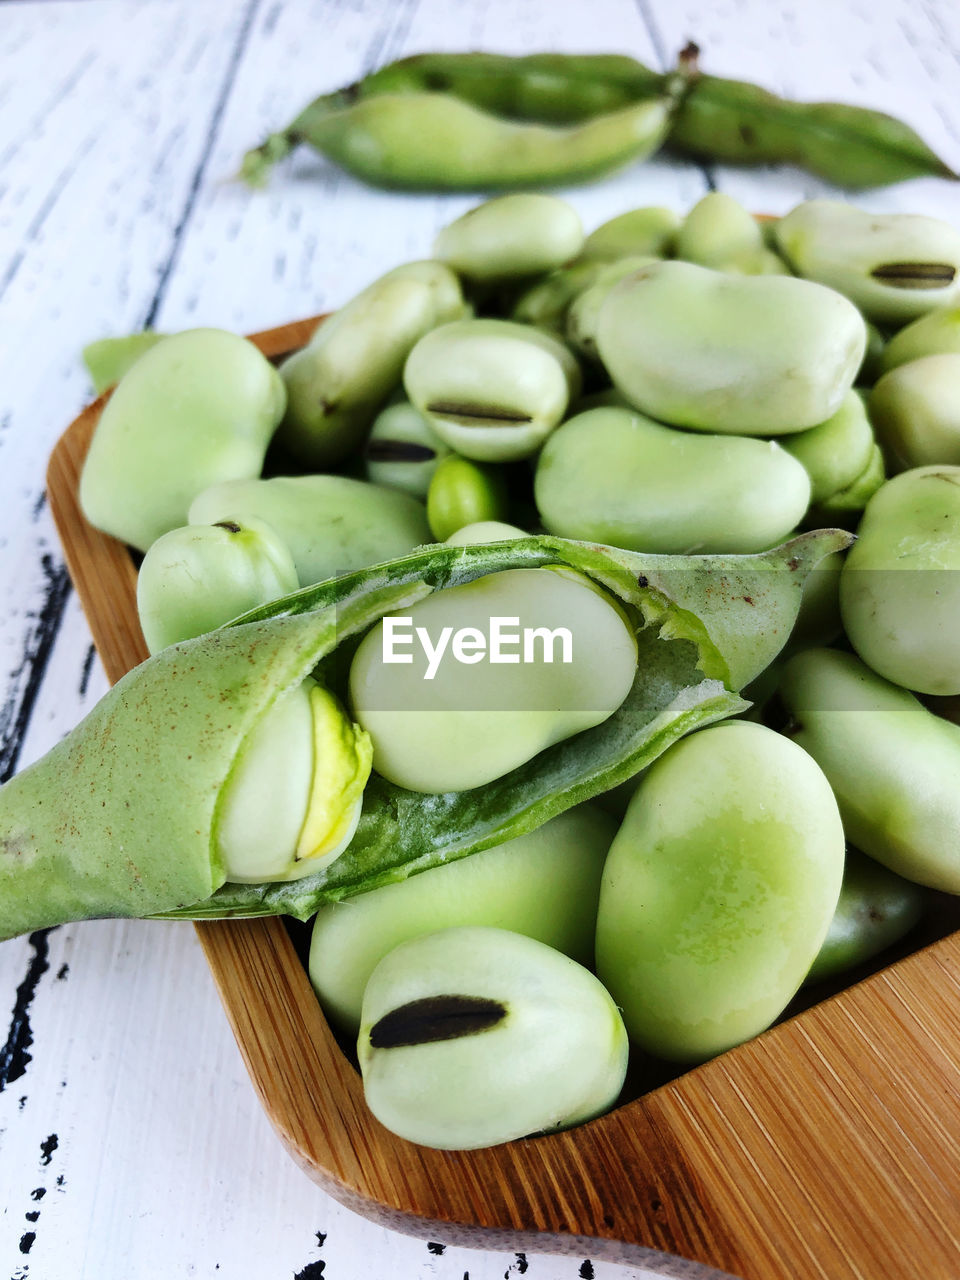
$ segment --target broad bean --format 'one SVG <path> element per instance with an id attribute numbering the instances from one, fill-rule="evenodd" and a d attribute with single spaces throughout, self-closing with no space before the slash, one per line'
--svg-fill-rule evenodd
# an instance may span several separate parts
<path id="1" fill-rule="evenodd" d="M 149 546 L 137 576 L 137 607 L 141 628 L 151 654 L 174 643 L 211 631 L 262 603 L 296 591 L 300 584 L 290 550 L 271 526 L 249 519 L 244 525 L 228 522 L 210 525 L 195 525 L 169 531 Z"/>
<path id="2" fill-rule="evenodd" d="M 742 437 L 703 435 L 678 431 L 627 409 L 601 406 L 566 421 L 550 438 L 539 456 L 535 480 L 535 496 L 541 519 L 548 530 L 565 537 L 595 540 L 630 549 L 664 553 L 758 551 L 782 541 L 803 517 L 810 499 L 810 481 L 804 467 L 775 443 Z"/>
<path id="3" fill-rule="evenodd" d="M 502 473 L 496 468 L 475 462 L 452 453 L 439 464 L 431 480 L 427 496 L 427 515 L 430 531 L 437 541 L 447 541 L 465 527 L 474 526 L 480 522 L 500 522 L 508 512 L 508 495 Z"/>
<path id="4" fill-rule="evenodd" d="M 955 353 L 928 355 L 898 366 L 880 378 L 870 395 L 870 410 L 880 441 L 899 469 L 913 468 L 939 464 L 960 465 L 960 349 Z"/>
<path id="5" fill-rule="evenodd" d="M 756 219 L 733 198 L 721 192 L 713 191 L 704 196 L 688 213 L 676 233 L 675 254 L 678 258 L 707 267 L 723 270 L 727 264 L 743 255 L 759 258 L 764 247 L 762 233 Z"/>
<path id="6" fill-rule="evenodd" d="M 220 798 L 216 835 L 217 849 L 229 882 L 259 882 L 301 879 L 334 861 L 350 843 L 359 822 L 364 787 L 370 774 L 372 753 L 369 737 L 349 721 L 335 697 L 309 677 L 280 695 L 243 741 Z"/>
<path id="7" fill-rule="evenodd" d="M 878 372 L 885 373 L 897 367 L 925 356 L 944 354 L 960 354 L 960 306 L 933 311 L 909 324 L 895 334 L 883 348 L 881 364 Z"/>
<path id="8" fill-rule="evenodd" d="M 780 435 L 814 427 L 836 412 L 852 385 L 865 351 L 866 333 L 862 317 L 851 303 L 832 290 L 809 281 L 777 276 L 733 276 L 684 262 L 662 262 L 647 266 L 612 288 L 599 314 L 597 340 L 600 356 L 616 387 L 640 410 L 667 423 L 703 430 L 748 435 Z"/>
<path id="9" fill-rule="evenodd" d="M 822 945 L 837 904 L 843 871 L 844 835 L 839 813 L 826 778 L 812 758 L 783 736 L 750 722 L 734 721 L 697 732 L 671 747 L 646 771 L 613 844 L 603 873 L 597 931 L 597 972 L 622 1011 L 631 1041 L 665 1058 L 681 1061 L 700 1061 L 758 1034 L 774 1021 L 802 983 Z"/>
<path id="10" fill-rule="evenodd" d="M 444 540 L 449 546 L 462 546 L 482 544 L 492 542 L 505 541 L 529 537 L 528 533 L 517 526 L 494 520 L 486 520 L 464 525 Z"/>
<path id="11" fill-rule="evenodd" d="M 549 746 L 608 719 L 626 698 L 636 674 L 637 647 L 633 629 L 620 607 L 582 575 L 549 569 L 512 569 L 438 592 L 375 625 L 360 643 L 350 669 L 350 698 L 358 723 L 372 735 L 376 771 L 396 785 L 420 792 L 465 791 L 505 775 Z"/>
<path id="12" fill-rule="evenodd" d="M 288 393 L 287 409 L 277 439 L 299 460 L 316 467 L 337 463 L 359 445 L 385 399 L 398 385 L 406 357 L 422 335 L 462 314 L 464 303 L 458 278 L 442 262 L 427 261 L 407 263 L 386 273 L 321 324 L 307 346 L 292 355 L 279 367 Z"/>
<path id="13" fill-rule="evenodd" d="M 378 964 L 365 990 L 357 1049 L 367 1104 L 380 1122 L 407 1140 L 442 1149 L 473 1149 L 572 1125 L 592 1118 L 614 1104 L 625 1079 L 628 1049 L 623 1023 L 611 998 L 593 974 L 551 947 L 518 933 L 478 926 L 442 930 L 399 945 Z"/>
<path id="14" fill-rule="evenodd" d="M 960 764 L 960 727 L 931 713 L 909 692 L 884 680 L 852 654 L 816 648 L 791 657 L 783 667 L 779 694 L 794 720 L 791 735 L 822 767 L 837 799 L 848 839 L 865 853 L 912 882 L 960 894 L 960 847 L 955 836 L 960 826 L 960 789 L 956 786 Z"/>
<path id="15" fill-rule="evenodd" d="M 466 458 L 487 462 L 511 461 L 531 456 L 561 420 L 571 399 L 580 393 L 581 377 L 578 363 L 563 342 L 552 335 L 524 325 L 493 319 L 473 319 L 454 322 L 433 330 L 418 342 L 408 357 L 403 374 L 407 394 L 443 441 Z"/>
<path id="16" fill-rule="evenodd" d="M 525 277 L 552 271 L 575 259 L 583 246 L 584 236 L 579 214 L 564 200 L 542 193 L 516 193 L 493 199 L 473 208 L 438 233 L 433 246 L 434 256 L 471 281 L 492 282 Z"/>
<path id="17" fill-rule="evenodd" d="M 897 942 L 918 923 L 923 911 L 923 895 L 918 886 L 897 875 L 884 866 L 854 849 L 847 849 L 840 899 L 825 940 L 804 982 L 811 983 L 841 974 L 865 962 Z"/>
<path id="18" fill-rule="evenodd" d="M 313 585 L 344 572 L 394 559 L 431 540 L 424 505 L 405 493 L 336 475 L 310 475 L 242 481 L 215 485 L 197 495 L 189 510 L 190 524 L 212 524 L 222 521 L 261 521 L 273 528 L 291 551 L 301 586 Z"/>
<path id="19" fill-rule="evenodd" d="M 812 488 L 811 501 L 820 503 L 847 488 L 863 473 L 871 460 L 875 444 L 873 432 L 862 397 L 854 391 L 850 391 L 837 411 L 824 422 L 806 431 L 785 437 L 782 441 L 782 448 L 804 465 L 810 476 Z"/>
<path id="20" fill-rule="evenodd" d="M 187 523 L 188 508 L 198 493 L 213 484 L 259 476 L 268 445 L 285 407 L 285 389 L 279 375 L 253 344 L 231 333 L 213 329 L 196 329 L 166 338 L 142 355 L 124 376 L 102 411 L 83 468 L 78 492 L 85 516 L 92 524 L 144 552 L 161 535 Z"/>
<path id="21" fill-rule="evenodd" d="M 888 482 L 870 499 L 859 527 L 858 539 L 845 561 L 840 584 L 841 612 L 846 632 L 857 654 L 880 676 L 906 688 L 925 694 L 953 695 L 960 692 L 960 466 L 933 466 L 908 471 Z"/>
<path id="22" fill-rule="evenodd" d="M 367 479 L 374 484 L 402 490 L 419 499 L 425 498 L 433 475 L 439 463 L 450 451 L 417 408 L 404 398 L 382 410 L 375 419 L 364 449 L 364 459 Z"/>
<path id="23" fill-rule="evenodd" d="M 675 236 L 680 223 L 680 217 L 674 210 L 660 206 L 649 206 L 628 211 L 613 218 L 602 224 L 587 236 L 581 256 L 583 260 L 611 261 L 627 256 L 644 255 L 667 257 L 673 254 Z"/>
<path id="24" fill-rule="evenodd" d="M 955 304 L 960 296 L 960 231 L 944 221 L 920 215 L 870 213 L 834 200 L 812 200 L 799 205 L 776 224 L 779 249 L 797 274 L 833 288 L 853 301 L 868 319 L 880 324 L 903 324 L 933 310 Z"/>
<path id="25" fill-rule="evenodd" d="M 152 331 L 144 331 L 120 337 L 102 339 L 84 346 L 82 358 L 98 396 L 115 384 L 123 377 L 138 359 L 166 336 Z"/>
<path id="26" fill-rule="evenodd" d="M 614 820 L 593 805 L 580 805 L 525 835 L 356 897 L 346 904 L 331 903 L 321 906 L 313 927 L 309 961 L 310 978 L 328 1015 L 355 1031 L 359 1024 L 364 987 L 377 963 L 396 946 L 418 936 L 454 926 L 481 925 L 508 929 L 539 940 L 583 964 L 592 964 L 597 905 L 603 863 L 617 827 Z"/>

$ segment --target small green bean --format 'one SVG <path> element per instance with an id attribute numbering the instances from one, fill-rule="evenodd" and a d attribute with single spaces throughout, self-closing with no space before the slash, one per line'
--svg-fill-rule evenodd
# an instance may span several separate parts
<path id="1" fill-rule="evenodd" d="M 503 520 L 508 512 L 507 489 L 500 469 L 481 464 L 455 454 L 449 454 L 436 467 L 427 493 L 427 517 L 431 532 L 437 541 L 445 541 L 464 527 L 478 522 Z"/>
<path id="2" fill-rule="evenodd" d="M 515 193 L 481 203 L 438 232 L 434 245 L 434 256 L 471 280 L 487 282 L 526 277 L 551 271 L 573 260 L 583 246 L 584 237 L 579 215 L 566 201 L 541 193 Z"/>

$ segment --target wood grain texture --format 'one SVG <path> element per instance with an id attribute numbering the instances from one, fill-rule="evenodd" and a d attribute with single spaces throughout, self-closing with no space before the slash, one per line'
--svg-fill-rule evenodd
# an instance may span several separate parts
<path id="1" fill-rule="evenodd" d="M 475 1152 L 439 1152 L 411 1145 L 384 1130 L 366 1110 L 358 1075 L 337 1044 L 323 1017 L 282 921 L 202 923 L 197 930 L 255 1088 L 286 1147 L 311 1177 L 342 1202 L 388 1225 L 453 1241 L 579 1253 L 661 1267 L 662 1274 L 695 1275 L 682 1259 L 750 1280 L 953 1280 L 960 1274 L 960 934 L 936 943 L 694 1071 L 576 1130 Z M 145 656 L 136 620 L 133 567 L 123 546 L 86 526 L 76 500 L 79 471 L 102 401 L 83 411 L 52 454 L 47 480 L 51 509 L 96 642 L 112 681 Z M 316 320 L 256 335 L 259 347 L 272 356 L 302 344 Z"/>

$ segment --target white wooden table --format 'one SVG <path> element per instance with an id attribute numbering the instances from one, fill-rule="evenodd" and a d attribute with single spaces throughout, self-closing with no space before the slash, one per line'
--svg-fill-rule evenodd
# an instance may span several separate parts
<path id="1" fill-rule="evenodd" d="M 385 268 L 428 253 L 434 230 L 473 200 L 373 193 L 307 153 L 282 166 L 268 192 L 254 195 L 229 180 L 245 148 L 288 119 L 308 99 L 402 53 L 440 48 L 619 50 L 663 66 L 690 36 L 703 45 L 708 70 L 757 80 L 793 96 L 833 98 L 888 108 L 909 120 L 955 166 L 960 166 L 960 10 L 952 0 L 535 0 L 28 0 L 0 3 L 0 686 L 0 767 L 4 777 L 37 757 L 74 725 L 107 687 L 60 555 L 43 495 L 45 461 L 57 437 L 90 394 L 77 355 L 85 341 L 151 324 L 164 330 L 209 323 L 247 332 L 336 306 Z M 394 1234 L 350 1213 L 313 1186 L 283 1153 L 254 1097 L 190 926 L 99 921 L 0 944 L 0 1278 L 15 1280 L 214 1280 L 348 1280 L 359 1276 L 488 1280 L 524 1275 L 534 1280 L 642 1275 L 584 1259 L 469 1251 Z M 713 183 L 757 210 L 779 212 L 826 187 L 798 171 L 737 172 L 658 161 L 569 194 L 589 227 L 624 209 L 655 201 L 686 209 Z M 870 194 L 861 203 L 878 210 L 928 211 L 960 223 L 960 191 L 930 179 Z"/>

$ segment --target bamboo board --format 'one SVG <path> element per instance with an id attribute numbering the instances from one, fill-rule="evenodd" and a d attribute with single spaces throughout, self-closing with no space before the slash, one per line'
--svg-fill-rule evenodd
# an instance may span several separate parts
<path id="1" fill-rule="evenodd" d="M 674 1277 L 725 1274 L 756 1280 L 955 1280 L 960 1276 L 960 933 L 945 938 L 686 1075 L 574 1131 L 473 1152 L 440 1152 L 414 1146 L 387 1132 L 365 1109 L 358 1075 L 331 1035 L 282 920 L 198 923 L 199 936 L 256 1091 L 288 1151 L 313 1179 L 344 1204 L 386 1225 L 457 1244 L 583 1254 L 655 1268 Z M 125 546 L 87 525 L 78 504 L 79 473 L 105 397 L 82 412 L 59 440 L 48 466 L 48 495 L 68 566 L 111 683 L 147 656 L 136 614 L 136 570 Z M 319 321 L 313 318 L 253 336 L 271 358 L 302 346 Z"/>

